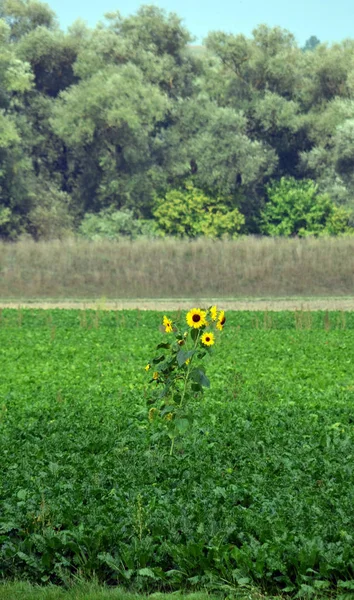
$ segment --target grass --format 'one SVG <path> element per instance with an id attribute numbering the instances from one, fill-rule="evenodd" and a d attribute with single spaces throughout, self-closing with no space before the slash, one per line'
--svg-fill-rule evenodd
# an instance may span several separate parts
<path id="1" fill-rule="evenodd" d="M 50 298 L 63 299 L 105 298 L 110 299 L 135 298 L 219 298 L 317 296 L 343 296 L 354 295 L 354 238 L 304 239 L 288 239 L 254 238 L 250 237 L 233 241 L 219 241 L 201 240 L 193 242 L 171 240 L 153 241 L 90 242 L 82 240 L 39 242 L 27 240 L 12 244 L 0 243 L 0 295 L 2 299 Z"/>
<path id="2" fill-rule="evenodd" d="M 44 587 L 34 586 L 28 583 L 20 582 L 0 584 L 0 600 L 147 600 L 148 596 L 140 594 L 129 593 L 125 590 L 117 588 L 105 588 L 96 584 L 92 584 L 84 583 L 75 585 L 68 589 L 52 585 Z M 175 593 L 173 594 L 160 594 L 150 595 L 149 598 L 159 600 L 213 600 L 213 596 L 206 593 L 181 594 Z M 247 600 L 260 600 L 259 594 L 247 594 Z M 239 596 L 242 600 L 246 600 L 245 594 Z"/>
<path id="3" fill-rule="evenodd" d="M 25 579 L 41 585 L 60 584 L 69 588 L 77 578 L 139 593 L 186 591 L 252 595 L 254 589 L 267 594 L 332 595 L 350 593 L 354 578 L 353 512 L 354 488 L 354 380 L 352 364 L 354 353 L 354 313 L 228 313 L 227 326 L 206 369 L 212 386 L 195 406 L 195 424 L 189 434 L 177 442 L 175 456 L 167 456 L 171 440 L 158 437 L 147 419 L 148 375 L 143 368 L 153 348 L 161 339 L 160 325 L 162 315 L 154 312 L 46 311 L 5 309 L 0 316 L 0 470 L 0 571 L 5 579 Z M 39 593 L 62 593 L 51 587 Z"/>

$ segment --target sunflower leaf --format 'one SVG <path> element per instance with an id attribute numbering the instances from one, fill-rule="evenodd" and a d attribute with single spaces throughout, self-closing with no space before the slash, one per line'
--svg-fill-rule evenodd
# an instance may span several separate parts
<path id="1" fill-rule="evenodd" d="M 197 337 L 198 337 L 199 333 L 198 329 L 192 329 L 191 332 L 191 337 L 193 341 L 196 341 Z"/>
<path id="2" fill-rule="evenodd" d="M 210 382 L 203 370 L 199 368 L 194 368 L 196 369 L 193 369 L 190 375 L 191 379 L 197 383 L 205 387 L 210 387 Z"/>
<path id="3" fill-rule="evenodd" d="M 165 360 L 165 355 L 161 355 L 157 357 L 155 357 L 152 361 L 152 363 L 156 365 L 157 364 Z"/>
<path id="4" fill-rule="evenodd" d="M 198 383 L 195 382 L 191 384 L 191 388 L 193 392 L 202 392 L 202 386 Z"/>
<path id="5" fill-rule="evenodd" d="M 180 350 L 177 354 L 177 361 L 179 366 L 181 367 L 186 361 L 187 360 L 191 358 L 195 352 L 195 350 L 186 351 L 182 350 Z"/>

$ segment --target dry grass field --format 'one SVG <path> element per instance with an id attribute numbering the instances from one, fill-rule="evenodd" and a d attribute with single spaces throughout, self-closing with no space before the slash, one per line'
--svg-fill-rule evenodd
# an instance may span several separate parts
<path id="1" fill-rule="evenodd" d="M 266 298 L 279 299 L 336 297 L 344 299 L 354 295 L 354 238 L 290 239 L 253 238 L 248 237 L 233 241 L 213 241 L 209 240 L 187 241 L 166 240 L 152 241 L 89 242 L 75 239 L 47 242 L 21 241 L 17 243 L 0 243 L 0 300 L 5 301 L 47 300 L 99 300 L 104 298 L 108 301 L 168 299 L 173 300 L 210 298 L 230 300 L 245 299 Z"/>

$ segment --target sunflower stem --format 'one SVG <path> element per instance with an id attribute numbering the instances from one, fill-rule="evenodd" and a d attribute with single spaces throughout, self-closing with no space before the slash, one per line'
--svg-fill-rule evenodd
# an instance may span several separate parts
<path id="1" fill-rule="evenodd" d="M 189 380 L 189 376 L 194 355 L 190 358 L 190 361 L 187 366 L 187 370 L 185 376 L 184 385 L 183 389 L 180 403 L 179 407 L 182 408 L 182 407 L 186 392 L 188 380 Z M 195 350 L 197 346 L 200 336 L 200 331 L 198 331 L 198 334 L 196 340 L 195 339 L 193 350 Z"/>

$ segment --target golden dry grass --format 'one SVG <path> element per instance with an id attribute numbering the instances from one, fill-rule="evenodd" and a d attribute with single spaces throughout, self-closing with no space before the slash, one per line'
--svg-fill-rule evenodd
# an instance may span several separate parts
<path id="1" fill-rule="evenodd" d="M 92 242 L 71 239 L 63 241 L 39 242 L 27 240 L 12 244 L 0 243 L 0 300 L 52 299 L 144 299 L 167 298 L 172 299 L 195 298 L 246 298 L 337 297 L 354 295 L 354 238 L 304 239 L 249 238 L 232 241 L 199 240 L 191 242 L 171 240 L 148 241 Z"/>

